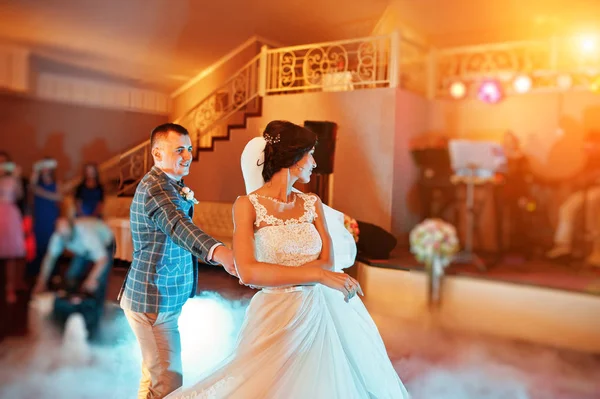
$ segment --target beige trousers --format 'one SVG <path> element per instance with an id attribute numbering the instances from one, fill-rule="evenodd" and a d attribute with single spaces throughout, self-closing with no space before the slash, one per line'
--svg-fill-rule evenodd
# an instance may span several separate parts
<path id="1" fill-rule="evenodd" d="M 559 212 L 559 220 L 554 239 L 555 244 L 570 245 L 572 240 L 574 227 L 577 216 L 582 207 L 584 198 L 583 191 L 577 191 L 569 196 L 565 202 L 561 206 Z M 600 202 L 600 187 L 594 186 L 587 190 L 586 207 L 586 219 L 587 229 L 593 233 L 597 233 L 600 228 Z"/>
<path id="2" fill-rule="evenodd" d="M 181 350 L 180 334 L 178 328 L 178 321 L 181 311 L 154 313 L 141 313 L 125 310 L 126 317 L 140 345 L 142 356 L 142 376 L 137 399 L 161 399 L 181 386 L 183 381 L 182 373 Z"/>

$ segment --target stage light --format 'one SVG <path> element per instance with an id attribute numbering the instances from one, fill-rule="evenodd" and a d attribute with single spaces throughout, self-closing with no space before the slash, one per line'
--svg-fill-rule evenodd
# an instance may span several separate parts
<path id="1" fill-rule="evenodd" d="M 516 92 L 521 94 L 527 92 L 531 89 L 532 85 L 532 79 L 527 75 L 518 75 L 513 81 L 513 87 Z"/>
<path id="2" fill-rule="evenodd" d="M 452 98 L 457 99 L 461 99 L 465 97 L 467 92 L 467 90 L 466 86 L 463 82 L 459 81 L 456 81 L 451 84 L 450 89 L 450 94 Z"/>
<path id="3" fill-rule="evenodd" d="M 556 82 L 557 85 L 560 89 L 567 90 L 571 88 L 573 83 L 573 80 L 570 74 L 562 74 L 557 77 Z"/>
<path id="4" fill-rule="evenodd" d="M 478 93 L 478 98 L 482 101 L 487 103 L 494 104 L 500 101 L 503 97 L 502 88 L 500 84 L 497 80 L 487 80 L 483 81 L 479 88 Z"/>
<path id="5" fill-rule="evenodd" d="M 589 35 L 581 35 L 578 39 L 580 50 L 582 53 L 588 55 L 594 53 L 597 49 L 597 39 L 595 36 Z"/>

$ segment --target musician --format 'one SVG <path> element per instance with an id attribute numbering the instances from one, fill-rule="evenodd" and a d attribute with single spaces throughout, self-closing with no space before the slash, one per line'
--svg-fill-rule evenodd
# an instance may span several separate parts
<path id="1" fill-rule="evenodd" d="M 580 189 L 571 194 L 561 206 L 559 212 L 559 219 L 554 238 L 554 247 L 545 254 L 548 259 L 556 259 L 571 255 L 572 247 L 573 232 L 577 217 L 581 211 L 585 200 L 585 224 L 595 238 L 600 232 L 600 132 L 588 135 L 585 144 L 585 150 L 588 155 L 588 160 L 583 177 L 580 183 Z M 595 251 L 585 260 L 589 265 L 600 267 L 600 253 Z"/>
<path id="2" fill-rule="evenodd" d="M 531 249 L 527 232 L 531 229 L 527 222 L 525 205 L 530 194 L 529 190 L 531 177 L 531 172 L 529 162 L 526 156 L 521 149 L 520 141 L 516 135 L 509 130 L 504 134 L 503 147 L 506 158 L 506 163 L 500 170 L 503 177 L 504 183 L 499 189 L 502 194 L 496 193 L 501 196 L 500 202 L 504 205 L 503 210 L 508 219 L 509 243 L 508 248 L 509 252 L 518 252 L 523 254 Z"/>

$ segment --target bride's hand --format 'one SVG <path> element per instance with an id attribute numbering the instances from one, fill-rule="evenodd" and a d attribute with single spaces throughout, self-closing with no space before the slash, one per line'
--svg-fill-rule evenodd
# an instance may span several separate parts
<path id="1" fill-rule="evenodd" d="M 357 280 L 348 275 L 344 273 L 335 272 L 327 270 L 322 270 L 322 273 L 320 283 L 328 287 L 339 291 L 344 294 L 344 300 L 347 302 L 358 293 L 364 297 L 364 294 L 361 287 Z"/>

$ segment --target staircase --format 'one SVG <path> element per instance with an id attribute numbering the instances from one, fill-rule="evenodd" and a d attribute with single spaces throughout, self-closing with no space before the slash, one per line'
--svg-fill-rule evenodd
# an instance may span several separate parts
<path id="1" fill-rule="evenodd" d="M 213 151 L 215 147 L 215 142 L 229 140 L 232 129 L 246 128 L 248 117 L 262 116 L 262 100 L 258 92 L 258 78 L 259 56 L 255 57 L 224 83 L 192 108 L 188 113 L 173 122 L 183 125 L 189 131 L 192 144 L 196 151 L 195 158 L 203 151 Z M 138 145 L 120 155 L 105 162 L 100 166 L 100 172 L 104 179 L 108 192 L 116 192 L 118 196 L 131 196 L 135 191 L 137 184 L 153 164 L 149 139 Z"/>
<path id="2" fill-rule="evenodd" d="M 335 91 L 398 86 L 399 70 L 398 56 L 401 42 L 397 32 L 390 35 L 272 49 L 263 46 L 260 53 L 251 60 L 219 87 L 175 121 L 188 129 L 197 155 L 201 152 L 215 150 L 215 142 L 229 140 L 232 129 L 245 128 L 249 117 L 262 116 L 263 96 L 316 91 Z M 100 172 L 108 191 L 123 195 L 132 195 L 138 183 L 153 163 L 150 151 L 150 141 L 148 140 L 100 165 Z"/>

